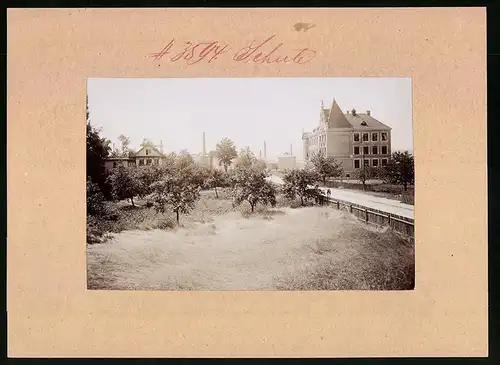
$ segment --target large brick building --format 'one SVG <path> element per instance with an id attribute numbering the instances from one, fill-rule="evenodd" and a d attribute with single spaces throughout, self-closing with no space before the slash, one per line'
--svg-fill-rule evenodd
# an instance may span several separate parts
<path id="1" fill-rule="evenodd" d="M 327 156 L 333 156 L 342 164 L 344 171 L 344 177 L 349 178 L 364 165 L 376 167 L 386 164 L 391 154 L 391 128 L 374 118 L 369 110 L 365 113 L 357 113 L 355 109 L 344 114 L 334 99 L 330 109 L 326 109 L 321 105 L 319 125 L 313 131 L 302 134 L 303 144 L 303 153 L 305 162 L 309 161 L 314 153 L 320 152 Z"/>

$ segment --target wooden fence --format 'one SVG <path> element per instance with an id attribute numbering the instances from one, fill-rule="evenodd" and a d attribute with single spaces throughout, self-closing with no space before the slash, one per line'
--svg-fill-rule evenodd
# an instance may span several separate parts
<path id="1" fill-rule="evenodd" d="M 323 196 L 321 203 L 330 205 L 339 210 L 347 211 L 355 216 L 359 219 L 365 222 L 381 226 L 385 226 L 387 225 L 396 231 L 406 236 L 414 238 L 414 220 L 410 218 L 405 217 L 386 212 L 345 201 Z"/>

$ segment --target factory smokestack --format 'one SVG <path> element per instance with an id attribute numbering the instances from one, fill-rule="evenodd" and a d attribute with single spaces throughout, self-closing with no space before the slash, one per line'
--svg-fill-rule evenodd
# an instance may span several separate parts
<path id="1" fill-rule="evenodd" d="M 206 143 L 205 136 L 205 132 L 203 132 L 203 156 L 207 155 L 206 154 Z"/>
<path id="2" fill-rule="evenodd" d="M 267 159 L 267 154 L 266 141 L 264 141 L 264 159 Z"/>
<path id="3" fill-rule="evenodd" d="M 259 158 L 262 158 L 262 150 L 259 150 Z"/>
<path id="4" fill-rule="evenodd" d="M 290 156 L 294 155 L 293 154 L 293 151 L 292 144 L 290 144 Z"/>

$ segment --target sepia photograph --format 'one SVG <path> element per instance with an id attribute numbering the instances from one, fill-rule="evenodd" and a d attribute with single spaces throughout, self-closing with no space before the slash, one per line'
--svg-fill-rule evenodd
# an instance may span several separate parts
<path id="1" fill-rule="evenodd" d="M 86 124 L 87 128 L 86 229 L 87 289 L 94 290 L 237 291 L 388 290 L 413 290 L 415 285 L 414 203 L 415 199 L 411 78 L 323 78 L 91 78 L 87 79 Z"/>

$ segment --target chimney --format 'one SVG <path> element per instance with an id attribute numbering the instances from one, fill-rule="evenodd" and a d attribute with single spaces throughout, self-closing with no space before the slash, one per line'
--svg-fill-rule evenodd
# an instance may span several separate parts
<path id="1" fill-rule="evenodd" d="M 163 153 L 163 144 L 161 139 L 160 141 L 160 151 L 162 155 Z"/>
<path id="2" fill-rule="evenodd" d="M 370 110 L 367 110 L 366 113 L 369 117 L 371 114 L 370 115 Z"/>
<path id="3" fill-rule="evenodd" d="M 264 159 L 267 159 L 267 154 L 266 141 L 264 141 Z"/>
<path id="4" fill-rule="evenodd" d="M 205 136 L 205 132 L 203 132 L 203 156 L 207 155 L 206 154 L 206 143 Z"/>
<path id="5" fill-rule="evenodd" d="M 293 151 L 292 144 L 290 144 L 290 156 L 294 155 L 293 154 Z"/>
<path id="6" fill-rule="evenodd" d="M 322 100 L 321 102 L 321 108 L 323 111 L 324 108 L 324 104 Z"/>

